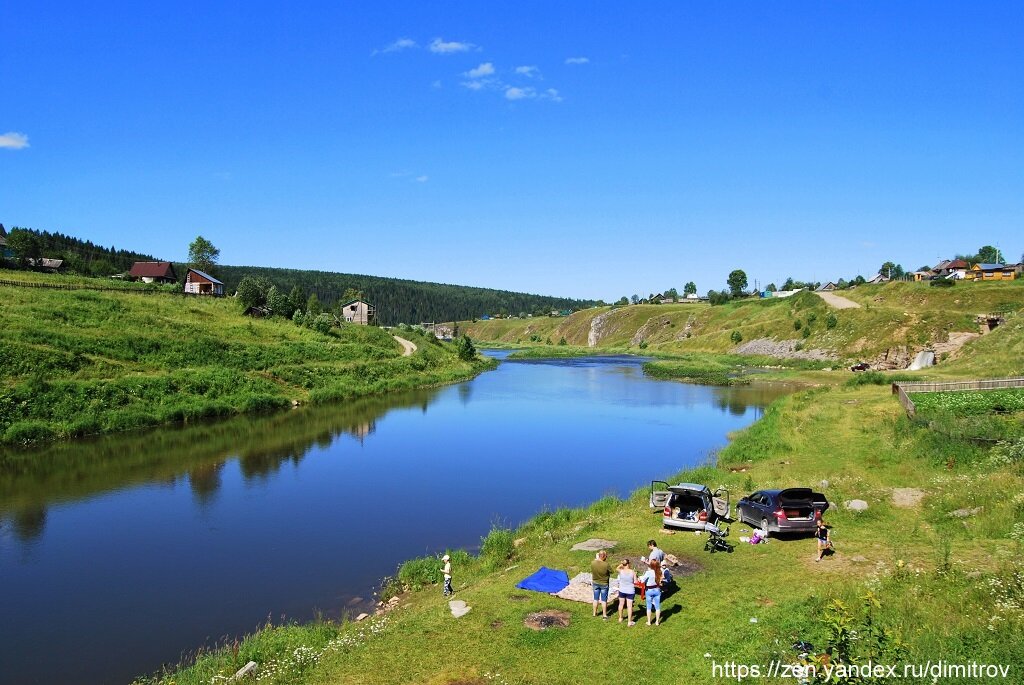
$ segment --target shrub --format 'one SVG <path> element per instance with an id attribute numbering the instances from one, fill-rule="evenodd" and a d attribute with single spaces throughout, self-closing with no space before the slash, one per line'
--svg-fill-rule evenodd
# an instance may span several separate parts
<path id="1" fill-rule="evenodd" d="M 731 341 L 735 344 L 737 344 L 741 342 L 743 338 L 741 332 L 734 330 L 730 336 Z"/>
<path id="2" fill-rule="evenodd" d="M 803 324 L 801 320 L 800 319 L 796 319 L 793 323 L 794 330 L 798 330 L 798 331 L 802 328 Z"/>
<path id="3" fill-rule="evenodd" d="M 495 526 L 490 531 L 482 540 L 480 555 L 481 559 L 496 565 L 503 563 L 511 559 L 515 552 L 514 535 L 512 530 Z"/>
<path id="4" fill-rule="evenodd" d="M 647 349 L 648 345 L 647 341 L 643 340 L 641 340 L 639 344 L 639 348 L 642 349 Z"/>
<path id="5" fill-rule="evenodd" d="M 805 339 L 810 337 L 811 333 L 811 329 L 809 327 L 802 329 L 802 335 Z"/>
<path id="6" fill-rule="evenodd" d="M 325 334 L 329 333 L 333 323 L 331 315 L 326 313 L 322 313 L 313 318 L 311 327 L 318 332 Z"/>
<path id="7" fill-rule="evenodd" d="M 302 310 L 295 310 L 292 316 L 292 321 L 298 326 L 304 326 L 306 321 L 306 316 Z"/>
<path id="8" fill-rule="evenodd" d="M 561 337 L 558 343 L 559 346 L 565 346 L 567 345 L 567 341 L 565 337 Z"/>
<path id="9" fill-rule="evenodd" d="M 43 442 L 54 439 L 56 433 L 46 422 L 29 420 L 15 423 L 8 427 L 3 436 L 4 442 L 14 444 L 27 445 L 39 442 Z"/>
<path id="10" fill-rule="evenodd" d="M 834 329 L 838 322 L 838 318 L 835 314 L 830 312 L 826 319 L 826 325 L 827 329 Z"/>
<path id="11" fill-rule="evenodd" d="M 810 312 L 807 316 L 807 321 L 808 325 L 813 324 L 817 319 L 817 314 L 814 312 Z"/>
<path id="12" fill-rule="evenodd" d="M 457 339 L 455 344 L 458 358 L 463 361 L 472 361 L 476 356 L 476 350 L 469 336 L 462 336 Z"/>

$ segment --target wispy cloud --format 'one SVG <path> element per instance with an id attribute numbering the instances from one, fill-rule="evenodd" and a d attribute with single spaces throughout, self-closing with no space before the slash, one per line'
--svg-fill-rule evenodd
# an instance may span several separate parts
<path id="1" fill-rule="evenodd" d="M 19 150 L 29 147 L 28 136 L 22 133 L 12 131 L 0 135 L 0 149 L 6 149 Z"/>
<path id="2" fill-rule="evenodd" d="M 444 86 L 443 85 L 441 80 L 434 80 L 431 85 L 431 86 L 436 89 L 440 89 Z"/>
<path id="3" fill-rule="evenodd" d="M 539 77 L 540 73 L 537 66 L 529 65 L 525 65 L 523 66 L 517 66 L 514 70 L 515 74 L 531 78 Z"/>
<path id="4" fill-rule="evenodd" d="M 415 178 L 415 180 L 420 183 L 425 183 L 429 180 L 429 176 L 427 175 L 420 175 Z"/>
<path id="5" fill-rule="evenodd" d="M 565 60 L 565 64 L 570 65 L 579 65 L 588 64 L 590 61 L 588 57 L 570 57 Z"/>
<path id="6" fill-rule="evenodd" d="M 473 80 L 492 75 L 496 72 L 492 62 L 486 62 L 479 65 L 479 66 L 464 73 L 464 75 L 468 78 Z"/>
<path id="7" fill-rule="evenodd" d="M 419 47 L 418 43 L 412 39 L 403 37 L 398 39 L 384 47 L 378 50 L 374 50 L 372 54 L 374 55 L 382 53 L 391 53 Z"/>
<path id="8" fill-rule="evenodd" d="M 530 87 L 507 87 L 504 94 L 506 99 L 515 101 L 516 100 L 528 99 L 536 97 L 536 92 L 534 88 Z"/>
<path id="9" fill-rule="evenodd" d="M 514 101 L 530 99 L 549 100 L 555 102 L 561 102 L 562 98 L 556 89 L 550 88 L 540 91 L 528 86 L 524 87 L 509 86 L 504 89 L 504 96 L 507 100 Z"/>
<path id="10" fill-rule="evenodd" d="M 434 53 L 441 54 L 449 54 L 453 53 L 466 52 L 479 49 L 476 45 L 467 42 L 451 41 L 445 41 L 440 38 L 435 38 L 429 45 L 429 50 Z"/>

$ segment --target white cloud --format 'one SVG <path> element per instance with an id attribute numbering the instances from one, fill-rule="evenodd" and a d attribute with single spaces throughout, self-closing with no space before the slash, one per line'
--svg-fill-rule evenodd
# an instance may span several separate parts
<path id="1" fill-rule="evenodd" d="M 419 47 L 415 40 L 407 38 L 400 38 L 382 49 L 381 52 L 388 53 L 401 51 L 407 49 Z"/>
<path id="2" fill-rule="evenodd" d="M 531 87 L 520 88 L 518 87 L 508 87 L 505 91 L 505 95 L 506 99 L 515 101 L 516 100 L 527 99 L 536 97 L 536 91 Z"/>
<path id="3" fill-rule="evenodd" d="M 479 80 L 474 81 L 465 81 L 461 83 L 461 85 L 471 90 L 477 91 L 483 89 L 487 82 Z"/>
<path id="4" fill-rule="evenodd" d="M 480 79 L 483 77 L 493 75 L 495 70 L 492 62 L 486 62 L 481 64 L 477 67 L 470 70 L 464 74 L 468 79 L 475 80 Z"/>
<path id="5" fill-rule="evenodd" d="M 562 98 L 557 90 L 553 88 L 548 88 L 542 95 L 543 98 L 551 100 L 555 102 L 561 102 L 563 98 Z"/>
<path id="6" fill-rule="evenodd" d="M 424 183 L 428 181 L 429 180 L 429 176 L 425 175 L 419 175 L 421 176 L 417 176 L 415 180 L 420 183 Z"/>
<path id="7" fill-rule="evenodd" d="M 538 67 L 531 65 L 526 65 L 522 66 L 518 66 L 514 70 L 516 74 L 532 78 L 540 76 Z"/>
<path id="8" fill-rule="evenodd" d="M 19 150 L 29 147 L 28 136 L 22 133 L 11 131 L 0 135 L 0 149 L 6 149 Z"/>
<path id="9" fill-rule="evenodd" d="M 570 65 L 578 65 L 587 64 L 591 61 L 586 57 L 570 57 L 565 60 L 565 64 Z"/>
<path id="10" fill-rule="evenodd" d="M 431 52 L 441 54 L 448 54 L 461 52 L 465 52 L 477 49 L 477 46 L 471 43 L 454 41 L 446 42 L 440 38 L 436 38 L 430 43 L 429 48 Z"/>

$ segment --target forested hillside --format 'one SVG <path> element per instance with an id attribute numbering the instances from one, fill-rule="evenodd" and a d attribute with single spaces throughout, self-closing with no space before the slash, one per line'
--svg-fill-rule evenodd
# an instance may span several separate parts
<path id="1" fill-rule="evenodd" d="M 318 271 L 249 266 L 218 266 L 213 269 L 214 275 L 224 281 L 227 293 L 232 293 L 244 276 L 260 276 L 268 279 L 282 292 L 289 292 L 297 285 L 307 297 L 314 292 L 325 308 L 331 309 L 349 295 L 357 293 L 376 306 L 378 322 L 385 325 L 434 321 L 468 320 L 486 315 L 546 314 L 553 310 L 575 310 L 591 306 L 596 302 L 475 287 L 407 280 L 376 276 Z M 102 277 L 127 272 L 135 261 L 151 261 L 160 258 L 113 247 L 106 247 L 63 234 L 16 227 L 11 229 L 10 245 L 16 257 L 5 266 L 18 266 L 19 256 L 32 258 L 45 257 L 65 260 L 65 273 Z M 188 265 L 175 262 L 176 273 L 183 280 Z"/>
<path id="2" fill-rule="evenodd" d="M 594 306 L 594 301 L 554 297 L 475 287 L 415 281 L 374 276 L 317 271 L 239 266 L 220 266 L 217 275 L 225 282 L 228 292 L 233 291 L 244 276 L 258 276 L 266 278 L 287 294 L 296 285 L 308 295 L 314 292 L 326 308 L 334 307 L 347 293 L 358 292 L 377 307 L 378 321 L 383 324 L 434 322 L 472 319 L 487 314 L 493 315 L 529 313 L 546 315 L 553 309 L 578 309 Z"/>

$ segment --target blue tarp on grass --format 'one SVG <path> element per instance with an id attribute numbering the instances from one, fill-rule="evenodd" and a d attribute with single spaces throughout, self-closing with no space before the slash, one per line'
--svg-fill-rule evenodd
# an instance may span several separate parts
<path id="1" fill-rule="evenodd" d="M 557 593 L 569 585 L 569 579 L 567 573 L 561 570 L 551 569 L 542 566 L 539 570 L 521 581 L 516 587 L 521 589 L 547 593 Z"/>

